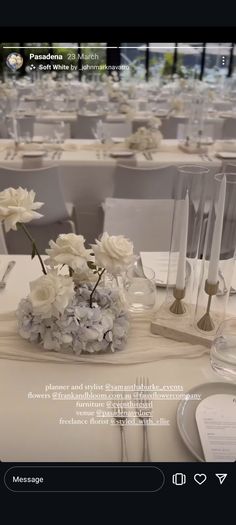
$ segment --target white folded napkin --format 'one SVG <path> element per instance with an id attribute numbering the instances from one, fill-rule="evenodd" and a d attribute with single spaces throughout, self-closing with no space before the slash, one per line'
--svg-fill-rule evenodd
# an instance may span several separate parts
<path id="1" fill-rule="evenodd" d="M 4 359 L 35 362 L 46 362 L 66 364 L 76 363 L 107 364 L 121 365 L 147 363 L 157 361 L 162 359 L 179 358 L 197 358 L 209 352 L 210 350 L 200 345 L 191 345 L 187 343 L 180 343 L 150 333 L 150 320 L 144 317 L 137 316 L 132 319 L 127 345 L 124 350 L 115 353 L 103 354 L 86 354 L 80 355 L 64 354 L 51 351 L 46 351 L 38 345 L 30 343 L 20 337 L 17 331 L 17 322 L 14 311 L 0 315 L 0 358 Z"/>

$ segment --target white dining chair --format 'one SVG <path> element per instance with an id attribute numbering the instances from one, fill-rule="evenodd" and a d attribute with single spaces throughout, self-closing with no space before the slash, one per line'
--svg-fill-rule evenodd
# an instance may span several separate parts
<path id="1" fill-rule="evenodd" d="M 20 186 L 29 190 L 34 190 L 36 194 L 35 200 L 45 203 L 39 211 L 44 216 L 37 220 L 30 222 L 27 226 L 32 236 L 36 239 L 38 248 L 42 254 L 51 238 L 55 239 L 60 233 L 76 232 L 75 222 L 75 213 L 73 204 L 65 202 L 62 187 L 59 167 L 57 165 L 36 169 L 10 169 L 0 165 L 0 192 L 9 187 L 16 188 Z M 29 253 L 30 248 L 28 240 L 19 232 L 10 231 L 4 236 L 9 253 Z"/>
<path id="2" fill-rule="evenodd" d="M 162 119 L 162 123 L 160 129 L 164 139 L 174 139 L 181 138 L 178 134 L 179 125 L 186 126 L 189 118 L 185 117 L 170 116 Z"/>
<path id="3" fill-rule="evenodd" d="M 20 116 L 16 117 L 18 138 L 21 138 L 26 136 L 33 137 L 34 129 L 35 116 L 34 115 L 31 115 L 27 116 Z M 6 119 L 6 123 L 8 131 L 8 136 L 10 139 L 10 137 L 13 132 L 13 121 L 12 117 L 7 117 Z"/>
<path id="4" fill-rule="evenodd" d="M 180 219 L 183 200 L 177 201 L 177 209 L 174 215 L 175 203 L 174 199 L 121 199 L 107 198 L 103 204 L 104 218 L 103 231 L 111 235 L 123 235 L 132 240 L 134 247 L 134 251 L 137 255 L 141 251 L 168 251 L 170 250 L 174 216 L 175 216 L 175 232 L 181 231 L 176 224 Z M 174 240 L 178 243 L 178 239 Z"/>
<path id="5" fill-rule="evenodd" d="M 233 109 L 233 102 L 231 101 L 220 101 L 216 102 L 213 102 L 213 108 L 218 111 L 229 111 Z"/>
<path id="6" fill-rule="evenodd" d="M 117 198 L 146 199 L 169 199 L 177 197 L 178 185 L 178 171 L 176 166 L 172 165 L 145 167 L 139 167 L 128 165 L 120 164 L 115 167 L 114 176 L 113 197 Z"/>
<path id="7" fill-rule="evenodd" d="M 93 129 L 96 129 L 97 124 L 99 120 L 104 120 L 105 118 L 105 114 L 87 115 L 78 114 L 77 117 L 76 122 L 71 123 L 71 136 L 72 138 L 81 139 L 94 139 Z"/>
<path id="8" fill-rule="evenodd" d="M 59 120 L 54 122 L 35 122 L 34 124 L 33 131 L 34 137 L 54 138 L 55 140 L 56 136 L 56 131 L 58 131 L 60 124 Z M 70 138 L 71 128 L 70 130 L 70 125 L 68 122 L 64 122 L 63 128 L 61 125 L 60 131 L 64 134 L 63 135 L 62 140 Z"/>
<path id="9" fill-rule="evenodd" d="M 107 121 L 103 122 L 103 127 L 105 134 L 105 136 L 112 137 L 116 137 L 120 138 L 124 137 L 125 138 L 131 135 L 132 131 L 132 125 L 130 121 L 120 122 L 105 122 Z"/>
<path id="10" fill-rule="evenodd" d="M 226 140 L 231 139 L 236 139 L 236 118 L 232 117 L 226 117 L 224 121 L 222 133 L 222 139 Z"/>

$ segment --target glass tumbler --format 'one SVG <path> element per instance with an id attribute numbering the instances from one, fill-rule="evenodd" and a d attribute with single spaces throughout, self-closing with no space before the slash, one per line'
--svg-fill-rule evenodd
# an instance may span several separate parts
<path id="1" fill-rule="evenodd" d="M 228 379 L 236 380 L 236 318 L 231 318 L 223 321 L 220 325 L 217 331 L 216 336 L 211 347 L 210 358 L 212 368 L 217 372 Z"/>
<path id="2" fill-rule="evenodd" d="M 124 296 L 129 310 L 133 312 L 140 312 L 151 311 L 154 309 L 156 302 L 156 294 L 155 273 L 151 268 L 143 267 L 136 265 L 133 267 L 128 269 L 124 277 Z"/>

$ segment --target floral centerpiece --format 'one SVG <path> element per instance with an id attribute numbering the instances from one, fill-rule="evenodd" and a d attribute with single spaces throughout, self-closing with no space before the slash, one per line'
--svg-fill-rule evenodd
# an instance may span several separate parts
<path id="1" fill-rule="evenodd" d="M 86 248 L 83 236 L 72 233 L 59 235 L 55 242 L 51 240 L 46 250 L 47 258 L 42 257 L 39 253 L 35 241 L 24 224 L 43 215 L 36 212 L 44 203 L 35 202 L 35 192 L 20 188 L 9 188 L 0 193 L 0 220 L 4 225 L 6 231 L 22 229 L 32 244 L 32 258 L 38 256 L 43 275 L 34 281 L 30 283 L 30 292 L 28 296 L 20 301 L 17 312 L 19 333 L 24 338 L 31 342 L 40 344 L 43 349 L 75 354 L 86 353 L 104 352 L 121 350 L 125 345 L 129 325 L 126 307 L 121 298 L 118 286 L 113 284 L 115 278 L 133 262 L 133 244 L 123 236 L 110 236 L 106 233 L 92 245 L 90 249 Z M 106 273 L 113 278 L 107 281 L 105 277 Z"/>
<path id="2" fill-rule="evenodd" d="M 184 107 L 184 101 L 179 97 L 174 97 L 171 102 L 170 107 L 171 112 L 181 113 L 183 111 Z"/>
<path id="3" fill-rule="evenodd" d="M 137 131 L 127 138 L 125 142 L 128 148 L 134 150 L 141 151 L 150 150 L 154 150 L 158 149 L 162 139 L 162 135 L 158 129 L 149 128 L 145 127 L 140 127 Z"/>

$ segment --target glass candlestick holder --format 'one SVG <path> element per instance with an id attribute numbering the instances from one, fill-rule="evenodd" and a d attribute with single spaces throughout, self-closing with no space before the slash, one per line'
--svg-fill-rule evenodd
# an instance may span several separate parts
<path id="1" fill-rule="evenodd" d="M 207 219 L 207 225 L 202 257 L 198 262 L 197 274 L 197 280 L 198 284 L 194 320 L 194 325 L 196 329 L 214 336 L 220 324 L 224 319 L 227 313 L 227 307 L 229 298 L 234 292 L 236 282 L 234 282 L 235 262 L 236 238 L 236 173 L 220 173 L 215 175 L 214 180 L 214 192 L 212 204 Z M 217 282 L 209 284 L 209 263 L 211 255 L 211 247 L 218 206 L 218 200 L 221 182 L 224 175 L 226 178 L 226 189 L 220 252 L 220 256 L 218 266 Z"/>

